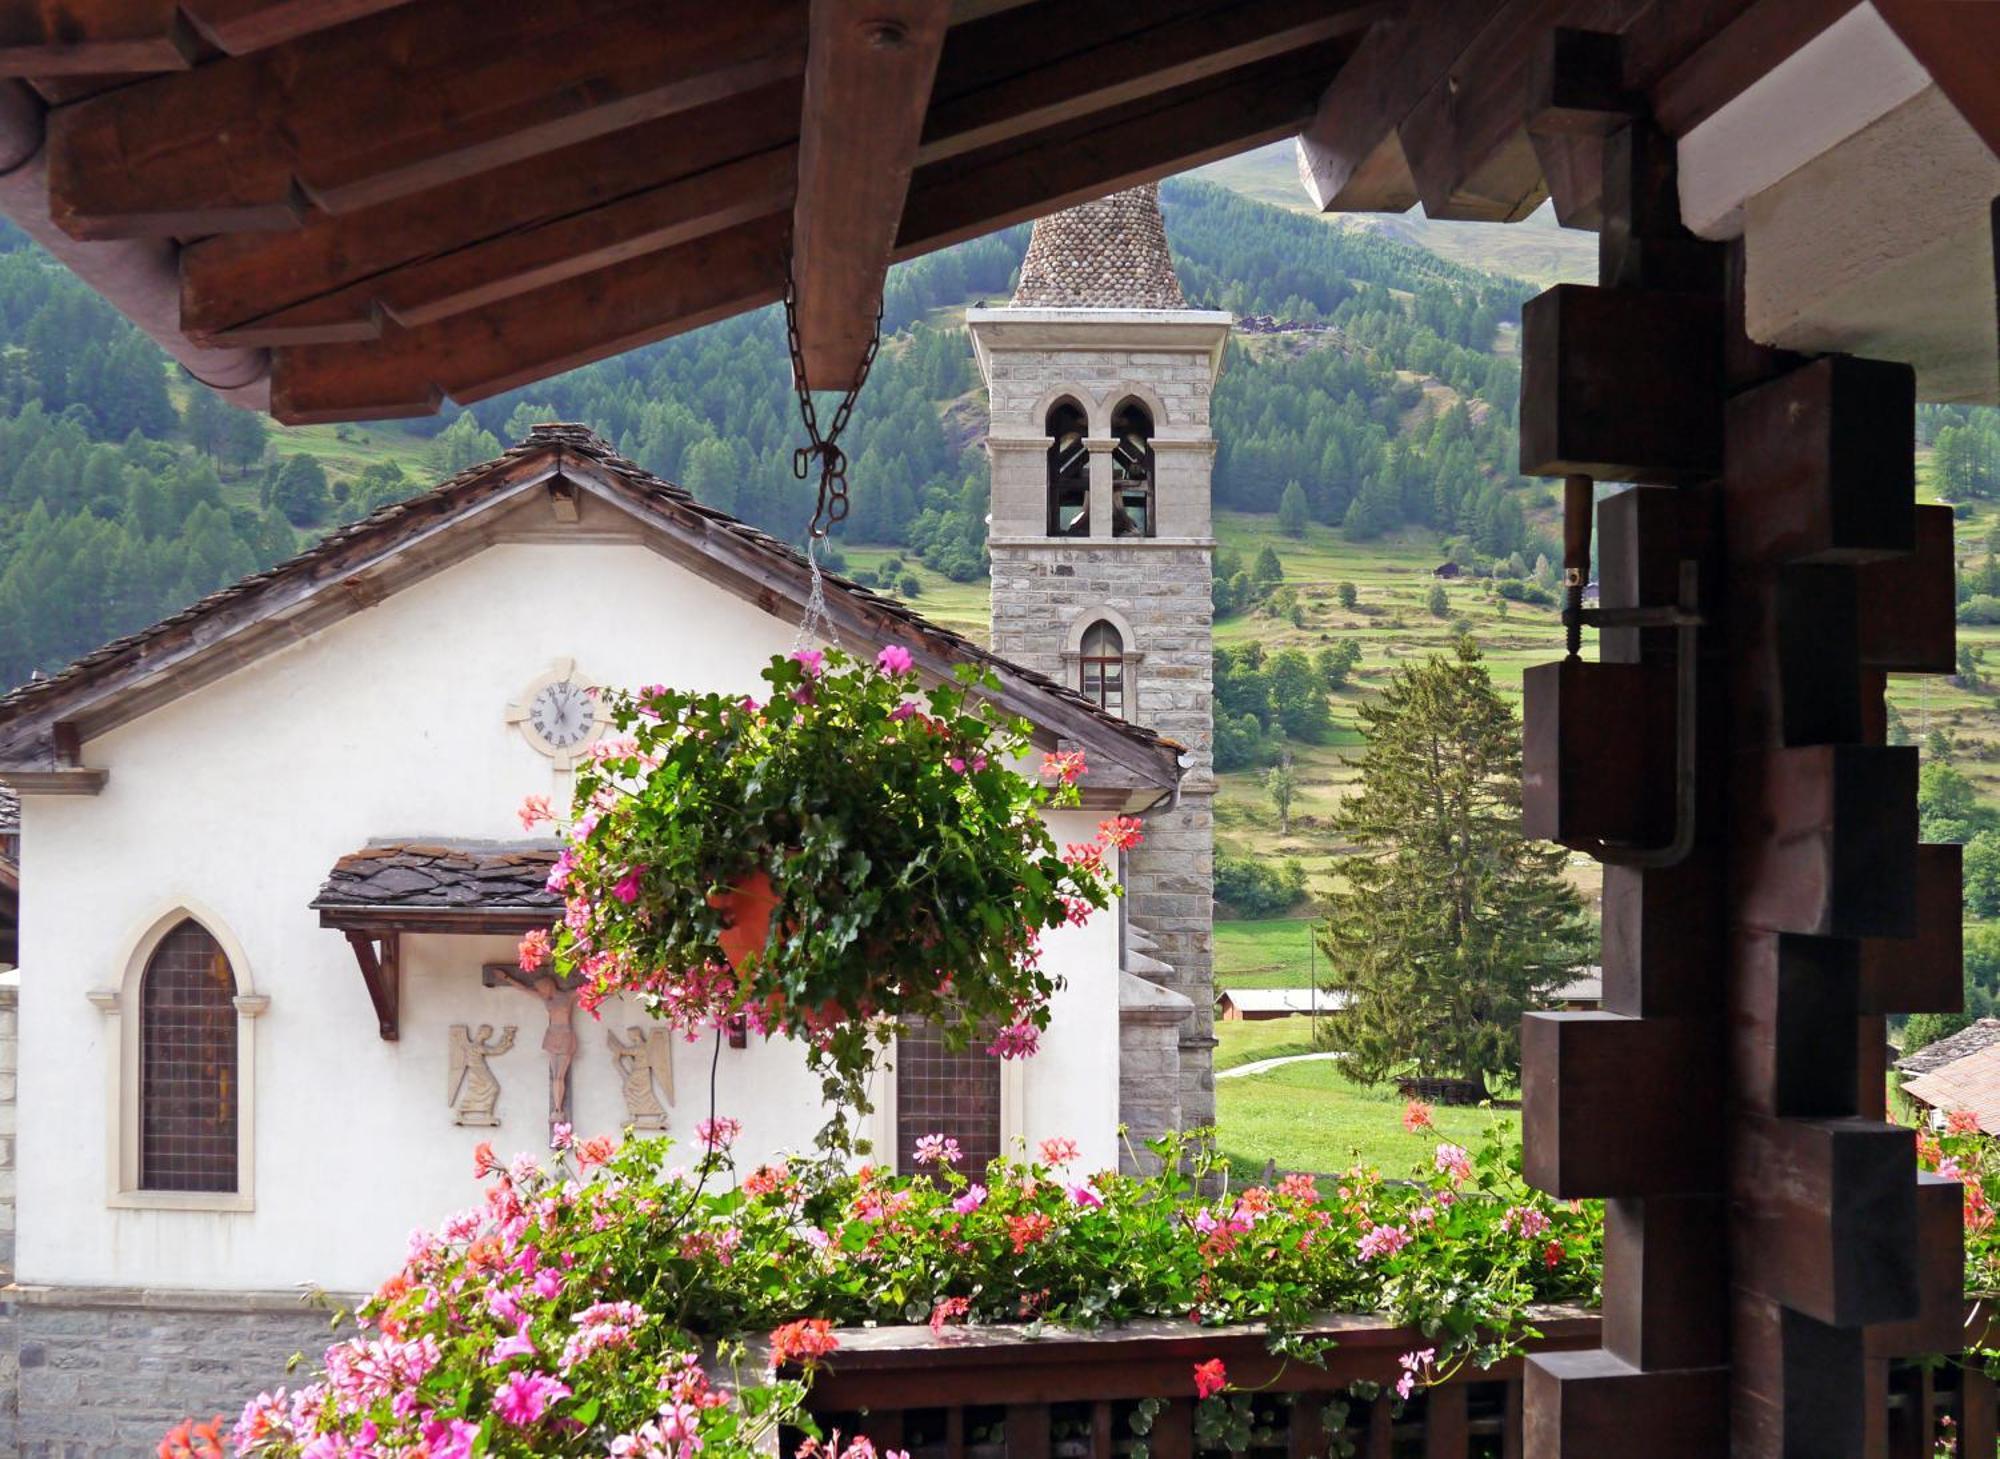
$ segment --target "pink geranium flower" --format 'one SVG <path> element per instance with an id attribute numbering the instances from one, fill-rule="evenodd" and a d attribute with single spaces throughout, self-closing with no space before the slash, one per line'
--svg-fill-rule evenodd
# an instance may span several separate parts
<path id="1" fill-rule="evenodd" d="M 915 1143 L 914 1158 L 918 1164 L 932 1164 L 955 1165 L 962 1159 L 962 1151 L 955 1138 L 939 1133 L 919 1137 Z"/>
<path id="2" fill-rule="evenodd" d="M 900 644 L 891 644 L 884 647 L 878 654 L 875 661 L 878 668 L 882 673 L 893 676 L 901 676 L 911 671 L 913 664 L 913 656 L 907 648 Z"/>
<path id="3" fill-rule="evenodd" d="M 983 1185 L 974 1184 L 952 1201 L 952 1210 L 961 1215 L 967 1215 L 978 1209 L 986 1200 L 988 1192 Z"/>
<path id="4" fill-rule="evenodd" d="M 812 649 L 801 649 L 793 652 L 790 657 L 801 666 L 809 678 L 818 678 L 823 673 L 825 657 L 823 651 Z"/>
<path id="5" fill-rule="evenodd" d="M 645 868 L 641 866 L 634 866 L 628 870 L 612 888 L 612 895 L 621 902 L 628 905 L 636 901 L 639 894 L 641 881 Z"/>
<path id="6" fill-rule="evenodd" d="M 569 1396 L 572 1390 L 555 1378 L 537 1371 L 517 1371 L 509 1374 L 496 1391 L 492 1400 L 492 1412 L 504 1422 L 515 1427 L 526 1427 L 540 1421 L 551 1404 Z"/>
<path id="7" fill-rule="evenodd" d="M 1079 1158 L 1079 1148 L 1075 1140 L 1068 1137 L 1051 1137 L 1040 1142 L 1039 1151 L 1043 1163 L 1053 1166 L 1066 1166 Z"/>

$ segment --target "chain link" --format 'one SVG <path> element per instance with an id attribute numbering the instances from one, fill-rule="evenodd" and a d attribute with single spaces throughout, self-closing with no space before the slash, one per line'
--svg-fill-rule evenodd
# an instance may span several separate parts
<path id="1" fill-rule="evenodd" d="M 825 538 L 832 527 L 848 517 L 849 504 L 846 456 L 838 444 L 880 348 L 882 308 L 879 302 L 872 336 L 863 354 L 854 382 L 843 395 L 824 434 L 821 430 L 816 406 L 807 384 L 803 351 L 798 329 L 796 286 L 788 244 L 784 306 L 788 347 L 801 417 L 809 443 L 794 450 L 793 468 L 796 479 L 806 480 L 817 460 L 819 477 L 816 507 L 808 533 L 813 541 Z"/>

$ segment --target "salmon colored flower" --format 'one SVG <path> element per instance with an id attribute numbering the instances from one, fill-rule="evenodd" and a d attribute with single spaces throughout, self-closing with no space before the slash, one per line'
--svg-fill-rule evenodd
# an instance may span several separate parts
<path id="1" fill-rule="evenodd" d="M 1402 1118 L 1403 1127 L 1409 1132 L 1416 1133 L 1432 1127 L 1432 1108 L 1422 1101 L 1412 1099 L 1406 1105 Z"/>
<path id="2" fill-rule="evenodd" d="M 1215 1396 L 1226 1388 L 1228 1382 L 1225 1363 L 1220 1358 L 1214 1358 L 1193 1366 L 1194 1382 L 1198 1396 L 1205 1400 Z"/>
<path id="3" fill-rule="evenodd" d="M 772 1363 L 780 1367 L 794 1363 L 810 1369 L 821 1359 L 839 1348 L 839 1341 L 833 1333 L 830 1319 L 799 1319 L 779 1326 L 770 1334 Z"/>
<path id="4" fill-rule="evenodd" d="M 518 965 L 523 972 L 532 973 L 541 968 L 548 960 L 550 953 L 550 940 L 548 932 L 543 929 L 535 929 L 526 934 L 521 940 L 518 947 Z"/>
<path id="5" fill-rule="evenodd" d="M 1143 840 L 1143 824 L 1135 817 L 1117 816 L 1104 821 L 1099 824 L 1099 836 L 1107 845 L 1123 850 L 1136 846 Z"/>

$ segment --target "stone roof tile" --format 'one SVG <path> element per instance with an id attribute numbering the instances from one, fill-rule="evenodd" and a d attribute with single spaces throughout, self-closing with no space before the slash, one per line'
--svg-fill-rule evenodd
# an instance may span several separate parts
<path id="1" fill-rule="evenodd" d="M 1982 1018 L 1960 1031 L 1926 1046 L 1897 1062 L 1895 1067 L 1906 1074 L 1924 1075 L 2000 1042 L 2000 1019 Z"/>
<path id="2" fill-rule="evenodd" d="M 1017 307 L 1065 308 L 1184 309 L 1188 304 L 1172 265 L 1156 184 L 1146 184 L 1037 219 L 1012 303 Z"/>
<path id="3" fill-rule="evenodd" d="M 553 921 L 562 914 L 562 897 L 548 890 L 545 883 L 558 854 L 555 847 L 542 843 L 379 842 L 344 856 L 335 863 L 312 905 L 316 910 L 339 909 L 439 908 L 501 910 L 548 910 Z"/>

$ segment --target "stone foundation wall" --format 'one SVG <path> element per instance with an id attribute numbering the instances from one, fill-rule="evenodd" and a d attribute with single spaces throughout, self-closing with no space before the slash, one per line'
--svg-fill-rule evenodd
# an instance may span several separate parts
<path id="1" fill-rule="evenodd" d="M 1212 1125 L 1216 1116 L 1213 1071 L 1213 819 L 1212 794 L 1184 792 L 1177 808 L 1152 811 L 1146 818 L 1145 841 L 1127 854 L 1124 884 L 1129 917 L 1153 940 L 1152 954 L 1170 969 L 1153 980 L 1185 997 L 1193 1007 L 1178 1028 L 1179 1103 L 1183 1127 Z"/>
<path id="2" fill-rule="evenodd" d="M 12 1325 L 7 1354 L 18 1361 L 18 1411 L 0 1452 L 28 1459 L 150 1459 L 163 1433 L 182 1418 L 225 1416 L 225 1432 L 249 1398 L 287 1382 L 286 1364 L 299 1352 L 314 1363 L 334 1338 L 327 1311 L 304 1307 L 290 1294 L 175 1294 L 114 1289 L 30 1288 L 10 1289 L 1 1321 Z"/>

